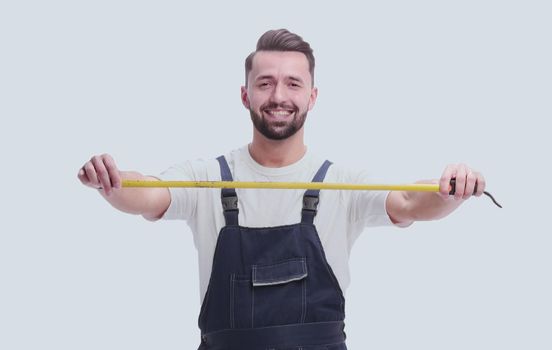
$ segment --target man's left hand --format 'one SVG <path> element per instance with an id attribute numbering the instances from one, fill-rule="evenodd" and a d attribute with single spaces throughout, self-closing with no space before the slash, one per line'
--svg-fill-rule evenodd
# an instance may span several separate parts
<path id="1" fill-rule="evenodd" d="M 471 168 L 465 164 L 451 164 L 446 167 L 439 181 L 440 193 L 443 197 L 448 198 L 450 190 L 450 179 L 456 179 L 454 198 L 457 200 L 466 199 L 474 195 L 479 197 L 483 194 L 486 184 L 485 179 L 481 173 Z"/>

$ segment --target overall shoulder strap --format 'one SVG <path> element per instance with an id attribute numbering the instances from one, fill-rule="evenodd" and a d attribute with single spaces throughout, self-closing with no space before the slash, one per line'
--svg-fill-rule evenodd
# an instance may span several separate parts
<path id="1" fill-rule="evenodd" d="M 238 216 L 239 212 L 238 207 L 238 199 L 237 194 L 234 188 L 222 188 L 221 191 L 221 198 L 224 214 L 226 225 L 238 225 Z M 221 181 L 233 181 L 232 175 L 227 162 L 224 156 L 221 156 L 217 158 L 218 163 L 219 162 L 221 174 Z"/>
<path id="2" fill-rule="evenodd" d="M 301 222 L 305 224 L 313 224 L 314 218 L 316 216 L 320 190 L 307 190 L 303 197 L 303 204 Z M 319 169 L 313 178 L 312 182 L 323 182 L 326 175 L 327 171 L 332 163 L 330 161 L 326 160 Z"/>

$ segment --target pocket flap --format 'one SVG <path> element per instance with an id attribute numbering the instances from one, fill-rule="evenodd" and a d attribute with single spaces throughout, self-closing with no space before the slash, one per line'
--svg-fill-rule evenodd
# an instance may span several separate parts
<path id="1" fill-rule="evenodd" d="M 302 279 L 306 277 L 308 273 L 307 274 L 306 258 L 298 258 L 296 259 L 292 259 L 269 265 L 254 265 L 252 271 L 252 276 L 253 286 L 265 286 L 282 284 Z"/>

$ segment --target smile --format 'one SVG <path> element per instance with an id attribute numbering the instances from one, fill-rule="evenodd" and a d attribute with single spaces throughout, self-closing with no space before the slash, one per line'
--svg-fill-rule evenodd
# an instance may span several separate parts
<path id="1" fill-rule="evenodd" d="M 275 117 L 287 117 L 294 113 L 290 110 L 271 110 L 265 109 L 264 112 L 269 115 Z"/>

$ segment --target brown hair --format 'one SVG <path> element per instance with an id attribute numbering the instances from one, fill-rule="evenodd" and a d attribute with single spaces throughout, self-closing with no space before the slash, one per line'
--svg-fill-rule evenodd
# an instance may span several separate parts
<path id="1" fill-rule="evenodd" d="M 248 75 L 252 68 L 253 59 L 256 53 L 260 51 L 294 51 L 303 53 L 307 58 L 309 65 L 309 70 L 313 85 L 314 83 L 314 77 L 315 59 L 313 53 L 313 51 L 308 42 L 306 42 L 298 35 L 290 32 L 286 29 L 280 29 L 276 30 L 270 30 L 264 33 L 259 39 L 257 43 L 256 50 L 250 54 L 245 61 L 245 81 L 247 86 L 248 80 Z"/>

